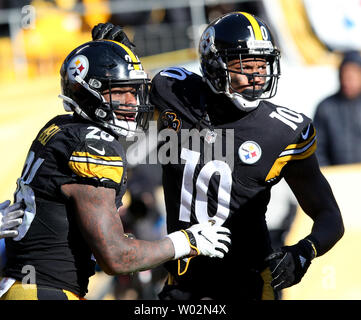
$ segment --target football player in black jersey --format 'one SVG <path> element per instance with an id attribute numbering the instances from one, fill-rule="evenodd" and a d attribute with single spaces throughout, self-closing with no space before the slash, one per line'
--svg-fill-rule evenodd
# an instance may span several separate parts
<path id="1" fill-rule="evenodd" d="M 65 110 L 73 114 L 58 116 L 50 120 L 40 131 L 31 145 L 15 194 L 15 202 L 25 204 L 23 221 L 17 230 L 18 234 L 6 239 L 6 265 L 3 271 L 4 278 L 0 282 L 0 295 L 3 300 L 41 299 L 82 299 L 87 292 L 89 277 L 94 274 L 95 263 L 92 254 L 103 271 L 111 275 L 124 274 L 151 268 L 170 260 L 199 255 L 221 258 L 227 253 L 230 241 L 228 228 L 209 223 L 197 224 L 183 230 L 172 233 L 158 241 L 143 241 L 126 236 L 117 210 L 122 204 L 121 200 L 126 188 L 126 161 L 124 149 L 118 138 L 131 136 L 137 131 L 146 129 L 153 108 L 149 103 L 149 80 L 137 56 L 124 44 L 109 40 L 87 42 L 73 50 L 66 58 L 61 68 L 61 87 Z"/>
<path id="2" fill-rule="evenodd" d="M 316 143 L 316 133 L 311 121 L 308 117 L 291 109 L 273 104 L 268 100 L 276 94 L 278 80 L 280 76 L 280 53 L 275 44 L 269 28 L 260 18 L 245 12 L 233 12 L 219 17 L 208 25 L 200 39 L 199 49 L 202 77 L 183 68 L 168 68 L 158 73 L 152 80 L 151 102 L 160 112 L 160 127 L 174 129 L 180 137 L 188 129 L 199 130 L 201 142 L 199 146 L 186 139 L 178 139 L 179 163 L 163 164 L 163 182 L 167 213 L 167 225 L 169 233 L 212 218 L 216 224 L 231 228 L 232 245 L 229 253 L 221 260 L 202 257 L 195 259 L 183 259 L 166 263 L 169 273 L 168 281 L 160 295 L 161 299 L 169 300 L 186 299 L 274 299 L 278 290 L 297 284 L 304 275 L 313 259 L 328 252 L 342 236 L 344 231 L 342 217 L 330 186 L 321 172 L 315 155 Z M 313 219 L 313 226 L 310 234 L 296 244 L 272 249 L 265 216 L 270 197 L 270 188 L 283 178 L 287 182 L 305 213 Z M 233 157 L 216 158 L 213 146 L 221 144 L 223 152 L 227 148 L 226 130 L 233 130 Z M 94 39 L 118 37 L 111 33 L 112 27 L 109 23 L 95 26 L 92 33 Z M 204 159 L 210 148 L 213 158 Z M 118 27 L 116 32 L 121 33 Z"/>

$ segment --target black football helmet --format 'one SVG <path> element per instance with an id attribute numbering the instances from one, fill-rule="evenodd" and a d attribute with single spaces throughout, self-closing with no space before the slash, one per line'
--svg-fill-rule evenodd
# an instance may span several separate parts
<path id="1" fill-rule="evenodd" d="M 202 34 L 199 44 L 199 50 L 202 74 L 204 79 L 214 92 L 224 94 L 232 100 L 239 109 L 246 111 L 251 110 L 258 106 L 259 99 L 268 99 L 272 97 L 276 94 L 278 81 L 280 74 L 280 62 L 279 64 L 280 52 L 276 47 L 271 33 L 268 27 L 262 20 L 255 16 L 245 12 L 233 12 L 224 15 L 211 22 Z M 265 82 L 261 89 L 256 90 L 253 84 L 253 89 L 249 89 L 239 93 L 234 90 L 230 91 L 231 83 L 230 72 L 235 72 L 245 75 L 250 79 L 253 77 L 265 77 Z M 251 74 L 243 72 L 242 61 L 244 58 L 265 59 L 267 73 L 263 75 L 257 73 Z M 241 71 L 237 72 L 228 68 L 228 62 L 235 59 L 239 59 L 241 63 Z"/>
<path id="2" fill-rule="evenodd" d="M 154 108 L 149 102 L 150 78 L 149 80 L 138 57 L 125 45 L 112 40 L 99 40 L 85 43 L 75 49 L 68 55 L 63 63 L 60 71 L 61 77 L 61 84 L 62 94 L 58 96 L 63 99 L 64 107 L 66 111 L 73 111 L 83 118 L 96 123 L 110 130 L 118 136 L 122 136 L 129 137 L 139 130 L 146 130 Z M 136 105 L 122 104 L 117 101 L 113 101 L 107 102 L 102 93 L 116 87 L 130 87 L 135 89 Z M 119 120 L 114 113 L 115 109 L 127 113 L 131 112 L 135 114 L 134 122 L 125 117 L 126 120 Z"/>

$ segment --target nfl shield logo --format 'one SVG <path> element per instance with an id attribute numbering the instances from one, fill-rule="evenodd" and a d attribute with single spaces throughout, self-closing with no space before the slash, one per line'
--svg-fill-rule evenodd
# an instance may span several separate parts
<path id="1" fill-rule="evenodd" d="M 252 141 L 246 141 L 239 147 L 238 154 L 240 158 L 241 161 L 247 164 L 253 164 L 257 162 L 261 157 L 262 151 L 260 147 L 256 142 Z"/>

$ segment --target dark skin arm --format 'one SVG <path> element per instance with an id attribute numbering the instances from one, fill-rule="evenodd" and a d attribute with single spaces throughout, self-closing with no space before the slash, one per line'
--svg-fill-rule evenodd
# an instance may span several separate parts
<path id="1" fill-rule="evenodd" d="M 132 273 L 133 272 L 152 268 L 165 262 L 174 258 L 174 248 L 171 240 L 168 237 L 158 241 L 146 241 L 128 238 L 124 236 L 124 231 L 122 223 L 115 206 L 115 190 L 107 188 L 88 185 L 76 184 L 62 185 L 62 191 L 69 199 L 73 204 L 79 226 L 83 236 L 91 249 L 98 263 L 104 272 L 112 275 Z"/>
<path id="2" fill-rule="evenodd" d="M 338 206 L 330 186 L 328 182 L 320 170 L 316 156 L 312 155 L 308 159 L 293 161 L 287 164 L 284 169 L 284 177 L 297 199 L 299 204 L 303 210 L 313 221 L 313 226 L 310 236 L 318 241 L 317 254 L 318 256 L 322 255 L 332 248 L 336 243 L 344 234 L 344 228 L 341 214 Z"/>

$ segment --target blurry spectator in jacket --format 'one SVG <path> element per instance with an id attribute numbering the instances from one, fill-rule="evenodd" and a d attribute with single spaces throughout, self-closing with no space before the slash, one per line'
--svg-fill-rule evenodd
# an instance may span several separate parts
<path id="1" fill-rule="evenodd" d="M 355 163 L 361 162 L 361 57 L 359 52 L 355 51 L 350 51 L 345 53 L 339 68 L 339 80 L 340 86 L 338 91 L 332 95 L 326 98 L 317 106 L 314 118 L 314 123 L 317 131 L 318 141 L 317 155 L 321 166 Z"/>

